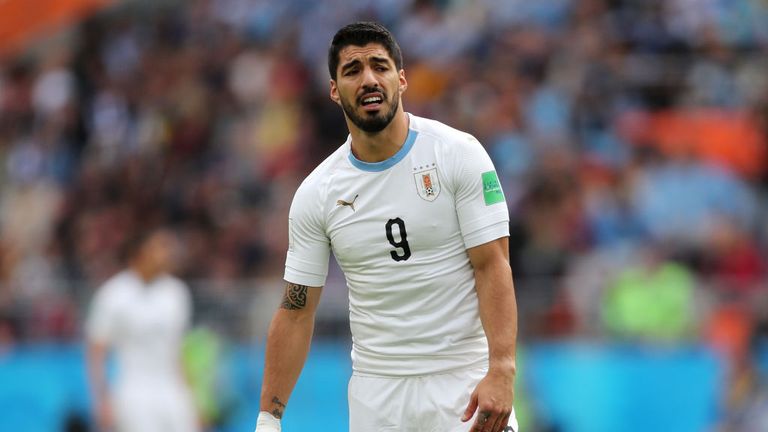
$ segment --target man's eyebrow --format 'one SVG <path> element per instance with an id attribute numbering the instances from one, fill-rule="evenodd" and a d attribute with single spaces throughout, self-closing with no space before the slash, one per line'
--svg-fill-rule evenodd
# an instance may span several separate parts
<path id="1" fill-rule="evenodd" d="M 350 68 L 361 63 L 359 59 L 354 59 L 342 65 L 342 68 L 341 66 L 342 71 Z"/>
<path id="2" fill-rule="evenodd" d="M 389 59 L 385 57 L 379 57 L 374 56 L 370 58 L 372 59 L 371 60 L 376 63 L 389 63 Z"/>

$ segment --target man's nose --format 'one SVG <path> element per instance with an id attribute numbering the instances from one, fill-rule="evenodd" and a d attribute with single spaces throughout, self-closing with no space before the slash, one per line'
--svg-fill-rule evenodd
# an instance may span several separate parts
<path id="1" fill-rule="evenodd" d="M 363 87 L 379 87 L 378 78 L 371 67 L 366 67 L 363 71 L 362 83 L 361 83 Z"/>

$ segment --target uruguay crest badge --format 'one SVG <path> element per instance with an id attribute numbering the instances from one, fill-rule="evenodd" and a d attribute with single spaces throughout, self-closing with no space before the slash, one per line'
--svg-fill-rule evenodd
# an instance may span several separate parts
<path id="1" fill-rule="evenodd" d="M 423 199 L 430 202 L 436 199 L 440 192 L 440 185 L 436 167 L 414 173 L 415 182 L 418 195 Z"/>

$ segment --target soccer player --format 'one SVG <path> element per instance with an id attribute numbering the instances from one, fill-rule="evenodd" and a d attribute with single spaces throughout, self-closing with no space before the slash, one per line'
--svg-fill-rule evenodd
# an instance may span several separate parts
<path id="1" fill-rule="evenodd" d="M 182 339 L 190 319 L 191 305 L 188 289 L 184 283 L 168 274 L 172 266 L 177 241 L 169 230 L 157 229 L 138 236 L 129 243 L 127 255 L 129 261 L 127 269 L 115 275 L 101 286 L 95 294 L 86 324 L 88 370 L 95 409 L 96 422 L 100 430 L 124 432 L 193 432 L 198 430 L 197 417 L 181 368 L 180 351 Z M 110 350 L 115 352 L 118 376 L 110 392 L 107 383 L 107 358 Z"/>
<path id="2" fill-rule="evenodd" d="M 347 25 L 336 33 L 329 48 L 330 98 L 342 108 L 350 134 L 346 142 L 311 173 L 297 190 L 289 214 L 289 242 L 284 277 L 287 283 L 282 304 L 274 316 L 269 329 L 257 432 L 280 432 L 280 420 L 306 358 L 312 337 L 314 316 L 325 281 L 331 249 L 345 275 L 349 291 L 350 322 L 353 339 L 353 371 L 348 393 L 350 432 L 400 431 L 483 432 L 518 431 L 513 409 L 517 313 L 508 254 L 508 210 L 494 167 L 483 147 L 474 137 L 438 122 L 407 114 L 400 99 L 407 87 L 400 48 L 388 30 L 377 23 L 363 22 Z"/>

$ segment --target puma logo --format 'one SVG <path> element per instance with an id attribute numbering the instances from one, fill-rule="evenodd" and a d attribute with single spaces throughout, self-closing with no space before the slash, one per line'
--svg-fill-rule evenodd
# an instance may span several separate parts
<path id="1" fill-rule="evenodd" d="M 337 206 L 349 206 L 353 211 L 354 212 L 355 210 L 354 203 L 357 198 L 358 198 L 358 194 L 356 194 L 354 198 L 350 201 L 349 202 L 341 199 L 337 200 Z"/>

